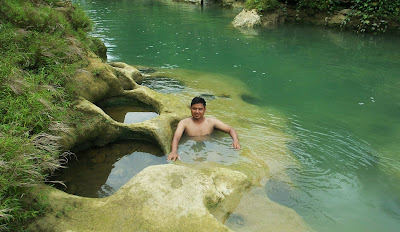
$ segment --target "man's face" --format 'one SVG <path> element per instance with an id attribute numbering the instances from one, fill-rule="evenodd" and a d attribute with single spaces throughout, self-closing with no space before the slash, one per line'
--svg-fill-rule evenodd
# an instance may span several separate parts
<path id="1" fill-rule="evenodd" d="M 191 113 L 193 118 L 196 119 L 200 119 L 204 117 L 204 114 L 206 110 L 203 104 L 201 103 L 196 103 L 198 104 L 193 104 L 191 107 Z"/>

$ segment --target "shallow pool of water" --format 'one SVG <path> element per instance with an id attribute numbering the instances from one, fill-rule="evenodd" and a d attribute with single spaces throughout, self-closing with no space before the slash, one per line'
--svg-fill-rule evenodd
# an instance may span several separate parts
<path id="1" fill-rule="evenodd" d="M 159 114 L 155 112 L 148 112 L 146 108 L 141 107 L 125 106 L 121 106 L 119 107 L 111 107 L 105 108 L 103 109 L 106 114 L 107 114 L 113 119 L 118 122 L 124 123 L 126 124 L 139 123 L 156 117 L 160 115 Z"/>
<path id="2" fill-rule="evenodd" d="M 127 141 L 110 144 L 106 146 L 93 148 L 84 151 L 78 152 L 73 156 L 70 159 L 67 167 L 56 172 L 52 177 L 53 180 L 64 181 L 66 186 L 56 185 L 59 189 L 71 194 L 87 197 L 99 198 L 110 196 L 142 170 L 147 167 L 153 165 L 166 164 L 167 162 L 164 155 L 157 145 L 140 141 Z"/>
<path id="3" fill-rule="evenodd" d="M 191 163 L 208 161 L 209 162 L 215 162 L 221 164 L 228 165 L 239 162 L 239 161 L 244 159 L 239 155 L 239 151 L 234 150 L 232 146 L 232 140 L 230 136 L 222 132 L 218 131 L 215 131 L 210 135 L 200 137 L 196 137 L 182 136 L 181 140 L 179 144 L 178 151 L 182 162 Z"/>

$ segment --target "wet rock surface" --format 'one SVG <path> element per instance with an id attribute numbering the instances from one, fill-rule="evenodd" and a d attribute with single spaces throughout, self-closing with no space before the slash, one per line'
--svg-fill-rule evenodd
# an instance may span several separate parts
<path id="1" fill-rule="evenodd" d="M 29 230 L 34 231 L 231 231 L 223 224 L 237 207 L 242 198 L 251 187 L 259 184 L 260 178 L 268 176 L 268 167 L 262 163 L 249 160 L 239 161 L 228 166 L 221 165 L 214 162 L 182 163 L 178 161 L 173 164 L 156 165 L 145 168 L 132 178 L 113 195 L 103 198 L 89 198 L 72 195 L 48 186 L 38 186 L 30 192 L 34 200 L 41 201 L 45 193 L 50 212 L 38 219 L 30 225 Z M 101 147 L 117 141 L 126 140 L 137 140 L 151 142 L 160 148 L 163 154 L 169 154 L 174 125 L 182 119 L 189 116 L 188 104 L 193 96 L 189 95 L 162 94 L 151 89 L 137 84 L 130 73 L 131 67 L 118 63 L 112 67 L 102 63 L 100 59 L 90 58 L 88 67 L 77 73 L 74 85 L 78 86 L 76 91 L 80 98 L 72 110 L 79 111 L 81 115 L 74 128 L 62 134 L 64 150 L 78 147 L 80 151 L 92 147 Z M 140 123 L 126 124 L 114 120 L 99 106 L 119 104 L 123 102 L 135 102 L 152 107 L 160 116 Z M 289 209 L 281 206 L 279 214 L 286 220 L 276 220 L 280 223 L 295 218 L 294 222 L 289 224 L 291 228 L 303 228 L 304 224 L 299 216 Z M 94 165 L 108 163 L 108 155 L 92 154 L 88 162 Z M 210 94 L 211 98 L 218 96 L 214 101 L 232 101 L 232 95 L 222 92 Z M 269 201 L 266 210 L 274 209 L 278 204 Z M 78 191 L 80 187 L 75 184 L 70 184 L 71 191 Z M 270 228 L 281 228 L 282 226 L 272 221 Z M 246 106 L 240 107 L 238 114 L 246 112 Z M 106 185 L 102 190 L 106 192 L 114 188 Z M 125 88 L 126 83 L 133 83 L 133 89 Z M 220 89 L 221 83 L 211 85 Z M 122 74 L 126 81 L 121 81 Z M 249 212 L 248 208 L 242 212 Z M 245 218 L 243 223 L 250 218 Z"/>

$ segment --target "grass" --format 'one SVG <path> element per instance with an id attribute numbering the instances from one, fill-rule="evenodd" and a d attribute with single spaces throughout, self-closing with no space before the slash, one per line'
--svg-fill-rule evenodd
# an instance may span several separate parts
<path id="1" fill-rule="evenodd" d="M 61 4 L 57 1 L 49 0 L 0 0 L 0 152 L 0 230 L 19 231 L 25 230 L 22 224 L 42 213 L 45 208 L 41 201 L 33 202 L 28 202 L 24 193 L 24 188 L 46 181 L 46 175 L 63 164 L 63 152 L 59 144 L 59 134 L 68 130 L 68 125 L 73 123 L 74 116 L 68 110 L 75 100 L 74 87 L 68 84 L 77 69 L 87 66 L 86 55 L 90 48 L 95 48 L 93 41 L 99 42 L 88 36 L 87 32 L 91 30 L 92 23 L 82 9 Z"/>

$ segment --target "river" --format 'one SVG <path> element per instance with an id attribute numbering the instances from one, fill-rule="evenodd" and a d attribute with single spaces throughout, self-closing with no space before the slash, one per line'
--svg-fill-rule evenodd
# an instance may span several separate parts
<path id="1" fill-rule="evenodd" d="M 265 29 L 240 30 L 232 27 L 230 23 L 241 9 L 226 9 L 214 6 L 201 6 L 162 0 L 83 0 L 74 2 L 81 4 L 95 23 L 94 35 L 100 37 L 108 48 L 108 61 L 120 61 L 134 65 L 144 65 L 166 70 L 191 70 L 215 74 L 216 83 L 226 81 L 222 76 L 229 76 L 232 80 L 228 91 L 235 92 L 247 89 L 250 94 L 242 94 L 242 99 L 255 113 L 254 119 L 242 118 L 242 122 L 255 122 L 246 126 L 233 122 L 246 146 L 246 138 L 258 137 L 253 132 L 264 126 L 274 128 L 280 135 L 269 134 L 271 139 L 284 135 L 288 138 L 284 143 L 269 143 L 270 149 L 287 153 L 296 165 L 285 165 L 284 171 L 288 178 L 273 178 L 265 185 L 265 194 L 272 200 L 295 210 L 311 228 L 317 231 L 397 231 L 400 226 L 400 90 L 400 38 L 392 35 L 372 36 L 301 25 L 286 25 Z M 214 110 L 213 116 L 239 118 L 243 117 L 233 101 L 232 106 Z M 256 141 L 268 143 L 270 138 L 264 137 Z M 264 152 L 249 146 L 250 152 Z M 198 86 L 205 80 L 192 80 Z"/>

